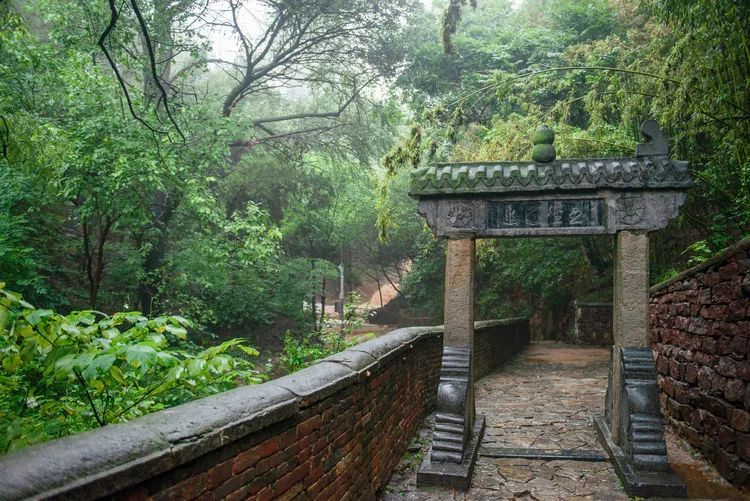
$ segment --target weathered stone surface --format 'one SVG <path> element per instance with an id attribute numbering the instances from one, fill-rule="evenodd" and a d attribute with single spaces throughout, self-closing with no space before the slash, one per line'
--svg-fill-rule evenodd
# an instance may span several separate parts
<path id="1" fill-rule="evenodd" d="M 372 366 L 378 360 L 370 354 L 363 351 L 346 350 L 346 351 L 334 354 L 319 361 L 322 362 L 339 363 L 354 371 L 360 372 Z"/>
<path id="2" fill-rule="evenodd" d="M 395 330 L 384 336 L 361 343 L 347 351 L 363 352 L 377 359 L 381 359 L 386 358 L 389 354 L 394 353 L 404 344 L 413 342 L 423 336 L 436 336 L 442 334 L 442 327 L 410 327 Z"/>
<path id="3" fill-rule="evenodd" d="M 619 369 L 612 367 L 608 384 L 604 416 L 596 416 L 594 420 L 600 441 L 612 460 L 618 475 L 629 495 L 680 497 L 686 492 L 684 484 L 674 474 L 668 464 L 667 449 L 663 433 L 663 425 L 656 381 L 656 371 L 652 353 L 649 348 L 631 347 L 621 347 L 614 345 L 613 356 L 620 359 Z M 680 400 L 684 398 L 684 389 L 680 386 L 674 387 L 668 378 L 661 386 L 667 386 L 667 391 Z M 668 403 L 675 413 L 682 412 L 682 406 L 669 398 Z M 615 369 L 620 371 L 620 378 L 615 378 Z M 612 383 L 617 379 L 619 386 Z M 615 434 L 615 426 L 620 427 Z"/>
<path id="4" fill-rule="evenodd" d="M 574 322 L 572 331 L 567 334 L 566 341 L 573 344 L 596 345 L 610 346 L 613 342 L 613 310 L 612 303 L 585 303 L 576 301 L 574 304 Z"/>
<path id="5" fill-rule="evenodd" d="M 476 452 L 469 444 L 473 439 L 476 446 L 484 430 L 484 423 L 479 431 L 474 430 L 473 356 L 474 334 L 473 309 L 475 244 L 474 239 L 449 239 L 446 250 L 444 346 L 437 397 L 436 425 L 431 448 L 420 471 L 420 485 L 448 485 L 467 488 L 476 457 Z"/>
<path id="6" fill-rule="evenodd" d="M 649 248 L 648 235 L 643 232 L 622 231 L 617 234 L 616 243 L 613 314 L 613 333 L 615 346 L 646 347 L 650 345 L 650 338 L 648 322 L 649 314 L 649 297 L 648 293 L 649 275 Z"/>
<path id="7" fill-rule="evenodd" d="M 638 230 L 653 231 L 665 227 L 677 214 L 685 199 L 684 193 L 677 191 L 666 191 L 634 193 L 624 193 L 608 190 L 562 194 L 530 194 L 524 197 L 510 195 L 506 198 L 479 196 L 472 198 L 465 197 L 421 198 L 417 209 L 435 234 L 442 237 L 459 237 L 463 235 L 474 235 L 479 237 L 536 236 L 611 234 L 621 230 Z"/>
<path id="8" fill-rule="evenodd" d="M 328 362 L 321 362 L 313 365 L 302 371 L 270 381 L 266 384 L 286 389 L 300 399 L 300 405 L 305 407 L 331 395 L 354 381 L 357 373 L 341 364 Z"/>
<path id="9" fill-rule="evenodd" d="M 448 239 L 446 253 L 445 290 L 444 317 L 444 346 L 473 346 L 473 308 L 474 286 L 475 244 L 474 239 Z"/>
<path id="10" fill-rule="evenodd" d="M 35 497 L 45 498 L 73 491 L 82 497 L 94 497 L 98 490 L 94 483 L 105 482 L 116 487 L 124 487 L 132 482 L 131 478 L 123 478 L 113 473 L 113 469 L 124 467 L 132 468 L 137 477 L 144 478 L 148 476 L 146 472 L 156 463 L 169 462 L 169 442 L 159 433 L 134 423 L 110 426 L 31 447 L 12 454 L 0 457 L 0 491 L 4 499 L 25 499 Z M 142 474 L 138 469 L 145 469 Z"/>

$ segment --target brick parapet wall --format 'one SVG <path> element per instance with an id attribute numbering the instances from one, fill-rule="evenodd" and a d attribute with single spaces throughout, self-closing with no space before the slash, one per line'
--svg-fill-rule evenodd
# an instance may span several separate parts
<path id="1" fill-rule="evenodd" d="M 477 322 L 475 326 L 474 355 L 474 370 L 475 378 L 478 379 L 490 373 L 524 347 L 530 343 L 530 332 L 528 318 L 512 318 L 510 319 Z"/>
<path id="2" fill-rule="evenodd" d="M 155 413 L 131 421 L 56 440 L 0 457 L 0 491 L 2 499 L 49 498 L 90 499 L 104 497 L 119 499 L 191 499 L 196 497 L 218 499 L 294 499 L 369 499 L 387 483 L 392 470 L 402 456 L 422 416 L 434 409 L 442 349 L 441 328 L 403 328 L 325 359 L 302 371 L 257 386 L 246 386 Z M 528 342 L 528 321 L 521 319 L 477 323 L 475 338 L 482 372 L 491 370 Z M 500 346 L 494 360 L 487 347 Z"/>
<path id="3" fill-rule="evenodd" d="M 651 289 L 650 324 L 661 393 L 662 410 L 675 430 L 714 464 L 722 475 L 736 485 L 750 488 L 750 361 L 748 355 L 750 348 L 750 239 L 746 239 L 705 263 Z"/>

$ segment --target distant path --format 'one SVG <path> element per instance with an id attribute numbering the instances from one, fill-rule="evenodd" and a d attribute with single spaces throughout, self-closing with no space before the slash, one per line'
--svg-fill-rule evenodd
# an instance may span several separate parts
<path id="1" fill-rule="evenodd" d="M 486 415 L 487 427 L 482 446 L 489 448 L 579 449 L 603 452 L 597 441 L 591 421 L 592 415 L 603 411 L 608 369 L 609 350 L 600 348 L 584 348 L 557 343 L 542 342 L 533 344 L 502 368 L 478 381 L 476 385 L 477 413 Z M 429 428 L 420 430 L 421 448 L 414 451 L 397 467 L 382 500 L 428 500 L 451 499 L 481 500 L 494 499 L 529 499 L 548 500 L 571 499 L 628 499 L 620 487 L 612 466 L 607 462 L 595 462 L 560 460 L 499 459 L 480 456 L 476 466 L 471 489 L 468 494 L 435 489 L 416 489 L 416 468 L 428 445 Z M 707 463 L 695 459 L 683 449 L 683 443 L 668 433 L 669 455 L 675 469 L 688 483 L 688 491 L 691 498 L 737 499 L 744 496 L 720 477 Z"/>

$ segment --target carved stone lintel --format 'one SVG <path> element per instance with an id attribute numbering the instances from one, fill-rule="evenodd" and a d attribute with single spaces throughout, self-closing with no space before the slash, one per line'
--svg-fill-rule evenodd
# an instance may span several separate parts
<path id="1" fill-rule="evenodd" d="M 615 346 L 613 357 L 620 357 L 619 363 L 612 363 L 607 390 L 604 419 L 595 418 L 594 422 L 601 442 L 612 458 L 616 471 L 628 494 L 638 496 L 653 496 L 680 497 L 685 495 L 685 485 L 672 471 L 669 465 L 658 396 L 655 366 L 650 348 L 620 347 Z M 620 377 L 615 379 L 612 373 L 619 365 Z M 617 426 L 619 433 L 612 433 L 612 426 Z M 619 387 L 614 386 L 617 380 L 621 381 Z M 616 414 L 620 419 L 613 419 Z"/>
<path id="2" fill-rule="evenodd" d="M 686 197 L 683 192 L 670 190 L 650 191 L 623 191 L 602 190 L 594 192 L 575 194 L 533 194 L 503 197 L 461 198 L 433 198 L 419 200 L 418 212 L 425 217 L 427 224 L 437 236 L 453 238 L 472 237 L 554 236 L 612 234 L 622 230 L 636 230 L 653 231 L 663 228 L 676 216 Z"/>

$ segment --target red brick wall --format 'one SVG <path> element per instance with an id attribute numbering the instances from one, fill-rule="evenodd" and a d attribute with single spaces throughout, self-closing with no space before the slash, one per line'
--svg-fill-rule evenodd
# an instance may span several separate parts
<path id="1" fill-rule="evenodd" d="M 475 379 L 481 378 L 493 371 L 529 343 L 530 334 L 529 329 L 529 320 L 525 318 L 514 318 L 510 319 L 478 322 L 475 328 L 474 351 L 474 367 Z"/>
<path id="2" fill-rule="evenodd" d="M 0 498 L 11 500 L 35 498 L 96 499 L 293 499 L 370 499 L 388 482 L 391 472 L 402 456 L 422 417 L 434 409 L 442 354 L 442 328 L 402 328 L 329 357 L 297 373 L 254 386 L 245 386 L 158 412 L 121 424 L 113 425 L 34 446 L 0 457 Z M 528 342 L 528 323 L 524 320 L 478 322 L 475 336 L 479 352 L 478 372 L 491 370 Z"/>
<path id="3" fill-rule="evenodd" d="M 650 324 L 661 393 L 662 408 L 668 421 L 678 433 L 715 465 L 722 475 L 736 485 L 750 487 L 750 390 L 750 362 L 747 355 L 750 350 L 750 239 L 747 239 L 708 262 L 651 289 Z"/>
<path id="4" fill-rule="evenodd" d="M 302 406 L 295 416 L 244 438 L 237 442 L 123 492 L 116 497 L 128 499 L 190 499 L 196 497 L 238 499 L 290 499 L 300 495 L 305 499 L 368 499 L 387 483 L 392 470 L 402 456 L 423 415 L 434 408 L 443 338 L 436 335 L 421 340 L 384 360 L 354 383 L 307 407 Z"/>

